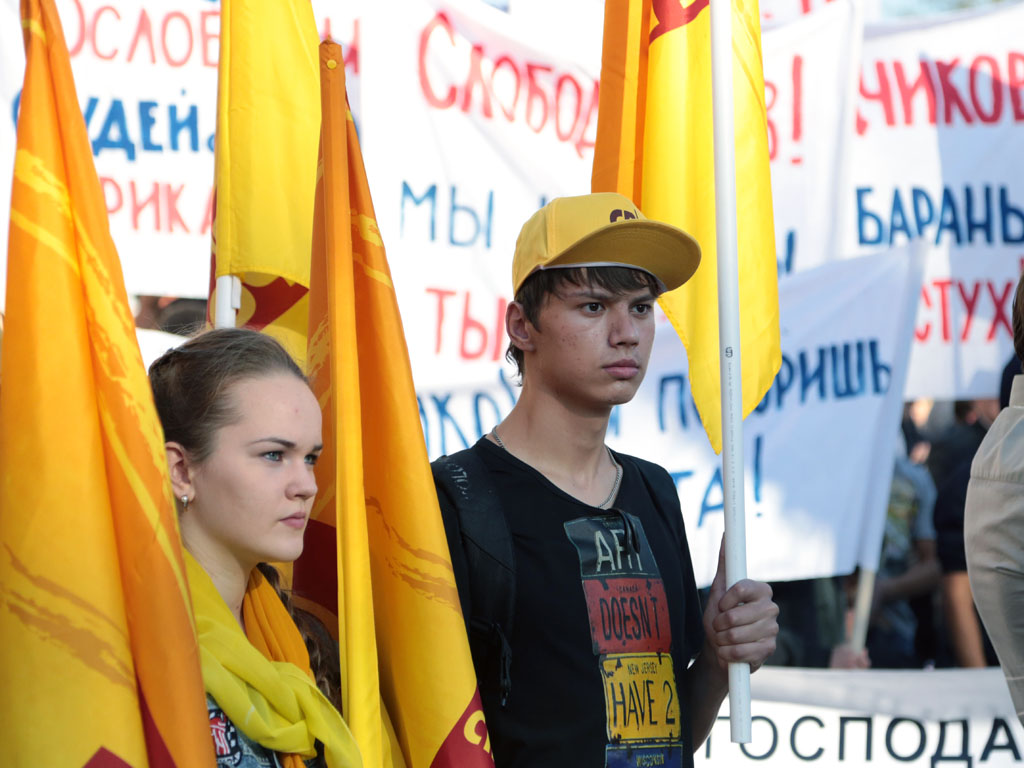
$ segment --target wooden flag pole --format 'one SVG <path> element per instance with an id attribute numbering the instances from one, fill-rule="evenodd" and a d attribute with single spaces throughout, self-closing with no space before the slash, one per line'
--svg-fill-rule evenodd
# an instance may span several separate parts
<path id="1" fill-rule="evenodd" d="M 712 85 L 719 322 L 719 345 L 721 380 L 723 448 L 722 452 L 725 537 L 726 582 L 729 587 L 746 577 L 745 515 L 744 510 L 744 465 L 742 435 L 742 397 L 740 347 L 738 270 L 732 46 L 731 0 L 710 0 Z M 733 743 L 750 743 L 751 737 L 750 666 L 745 663 L 730 663 L 728 672 L 731 736 Z"/>

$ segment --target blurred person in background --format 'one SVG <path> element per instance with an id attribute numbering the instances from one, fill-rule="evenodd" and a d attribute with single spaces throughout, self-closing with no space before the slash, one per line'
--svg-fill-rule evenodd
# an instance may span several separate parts
<path id="1" fill-rule="evenodd" d="M 970 583 L 979 613 L 990 636 L 1005 676 L 1018 717 L 1024 722 L 1024 574 L 1024 376 L 1019 365 L 1012 384 L 1008 407 L 999 414 L 982 443 L 972 463 L 965 503 L 965 530 L 966 558 Z M 1024 359 L 1024 277 L 1017 286 L 1012 312 L 1014 344 L 1018 358 Z"/>

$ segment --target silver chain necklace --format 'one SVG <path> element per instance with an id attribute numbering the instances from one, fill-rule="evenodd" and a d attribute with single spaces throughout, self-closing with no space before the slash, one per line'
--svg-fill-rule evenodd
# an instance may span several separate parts
<path id="1" fill-rule="evenodd" d="M 614 500 L 620 485 L 623 473 L 622 467 L 620 463 L 616 461 L 610 449 L 606 446 L 608 455 L 616 469 L 616 476 L 611 490 L 609 494 L 596 508 L 603 509 L 608 508 Z M 503 443 L 495 427 L 490 433 L 499 447 L 508 452 L 508 448 Z"/>

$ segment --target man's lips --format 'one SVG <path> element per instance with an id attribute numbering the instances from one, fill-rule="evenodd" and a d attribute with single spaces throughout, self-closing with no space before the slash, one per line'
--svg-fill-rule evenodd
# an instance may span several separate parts
<path id="1" fill-rule="evenodd" d="M 622 359 L 604 366 L 604 369 L 617 378 L 631 378 L 639 373 L 640 368 L 637 362 L 631 359 Z"/>

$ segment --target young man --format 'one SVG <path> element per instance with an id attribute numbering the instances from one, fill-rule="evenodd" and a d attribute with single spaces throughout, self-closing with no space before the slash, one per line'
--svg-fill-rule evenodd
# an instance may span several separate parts
<path id="1" fill-rule="evenodd" d="M 607 193 L 553 200 L 523 225 L 513 261 L 514 300 L 505 317 L 512 356 L 522 375 L 522 394 L 509 416 L 471 449 L 435 462 L 435 474 L 459 592 L 467 623 L 496 766 L 692 766 L 692 753 L 706 738 L 728 688 L 727 662 L 744 661 L 757 668 L 774 648 L 777 610 L 767 585 L 745 580 L 725 591 L 722 560 L 702 619 L 676 488 L 664 468 L 609 450 L 604 443 L 611 408 L 634 397 L 646 370 L 655 332 L 654 303 L 660 292 L 680 286 L 694 273 L 700 258 L 698 245 L 680 229 L 646 219 L 628 199 Z"/>

